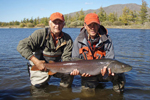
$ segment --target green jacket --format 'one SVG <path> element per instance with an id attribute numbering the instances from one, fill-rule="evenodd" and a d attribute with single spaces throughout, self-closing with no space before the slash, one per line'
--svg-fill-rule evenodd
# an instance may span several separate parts
<path id="1" fill-rule="evenodd" d="M 24 39 L 20 41 L 17 47 L 17 51 L 24 57 L 29 60 L 31 56 L 35 55 L 39 60 L 41 53 L 45 53 L 44 54 L 53 56 L 57 55 L 61 55 L 61 56 L 59 60 L 60 62 L 60 60 L 65 61 L 67 61 L 71 59 L 71 55 L 73 42 L 71 38 L 68 34 L 63 32 L 64 35 L 59 39 L 56 48 L 54 42 L 53 43 L 53 39 L 50 33 L 50 28 L 43 28 L 45 29 L 41 29 L 37 30 L 30 35 L 29 37 Z"/>

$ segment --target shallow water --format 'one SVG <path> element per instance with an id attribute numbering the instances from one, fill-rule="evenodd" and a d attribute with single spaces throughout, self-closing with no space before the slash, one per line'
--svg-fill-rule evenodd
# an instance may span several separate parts
<path id="1" fill-rule="evenodd" d="M 120 94 L 116 93 L 112 90 L 112 83 L 110 82 L 104 83 L 100 83 L 99 87 L 97 88 L 96 89 L 94 93 L 91 89 L 91 91 L 85 91 L 81 90 L 80 76 L 75 76 L 73 83 L 71 88 L 63 88 L 59 86 L 60 79 L 52 77 L 49 82 L 49 86 L 45 88 L 35 89 L 31 86 L 29 77 L 26 64 L 27 60 L 20 55 L 17 51 L 16 48 L 18 44 L 18 42 L 24 38 L 28 37 L 29 35 L 37 29 L 33 28 L 34 29 L 0 29 L 0 85 L 0 99 L 16 99 L 36 99 L 41 100 L 46 99 L 44 100 L 55 99 L 66 99 L 79 100 L 90 99 L 88 100 L 95 99 L 99 99 L 104 100 L 102 99 L 115 100 L 119 100 L 138 99 L 142 99 L 146 100 L 150 99 L 150 49 L 149 51 L 150 45 L 150 30 L 132 29 L 108 29 L 109 34 L 113 40 L 116 58 L 118 60 L 131 65 L 134 68 L 129 72 L 125 73 L 126 80 L 125 89 L 124 93 Z M 71 35 L 72 39 L 75 40 L 75 39 L 79 33 L 80 29 L 76 28 L 64 28 L 63 31 L 66 32 Z"/>

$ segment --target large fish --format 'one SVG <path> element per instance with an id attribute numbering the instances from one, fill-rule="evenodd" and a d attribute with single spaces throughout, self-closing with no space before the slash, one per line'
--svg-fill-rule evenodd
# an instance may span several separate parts
<path id="1" fill-rule="evenodd" d="M 64 73 L 68 74 L 74 70 L 74 69 L 78 69 L 80 73 L 80 74 L 87 73 L 91 75 L 97 75 L 101 73 L 101 69 L 105 66 L 106 66 L 111 69 L 112 73 L 122 73 L 130 71 L 133 68 L 130 65 L 120 62 L 116 60 L 110 59 L 97 59 L 95 60 L 86 60 L 70 61 L 58 62 L 48 63 L 44 63 L 45 68 L 47 69 L 54 74 L 55 73 L 59 72 L 60 73 Z M 32 69 L 30 70 L 37 70 L 39 69 L 35 66 L 32 66 Z M 50 73 L 49 75 L 51 75 Z"/>

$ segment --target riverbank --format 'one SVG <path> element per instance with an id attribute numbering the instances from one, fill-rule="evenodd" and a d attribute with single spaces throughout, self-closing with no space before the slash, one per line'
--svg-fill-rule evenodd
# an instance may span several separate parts
<path id="1" fill-rule="evenodd" d="M 110 26 L 106 25 L 105 27 L 107 28 L 111 28 L 124 29 L 150 29 L 150 26 L 148 25 L 128 25 L 114 26 Z M 45 28 L 43 27 L 26 27 L 12 26 L 6 26 L 4 27 L 0 27 L 1 28 Z M 83 26 L 72 27 L 68 27 L 66 26 L 63 28 L 82 28 Z M 49 26 L 44 26 L 47 27 Z"/>

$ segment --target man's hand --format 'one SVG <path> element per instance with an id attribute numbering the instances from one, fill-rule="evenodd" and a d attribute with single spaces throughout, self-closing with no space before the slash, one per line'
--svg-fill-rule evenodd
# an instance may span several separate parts
<path id="1" fill-rule="evenodd" d="M 84 73 L 80 76 L 85 77 L 89 77 L 92 76 L 87 73 Z"/>
<path id="2" fill-rule="evenodd" d="M 101 72 L 102 76 L 105 76 L 105 74 L 108 74 L 109 77 L 111 75 L 114 76 L 114 73 L 112 73 L 110 68 L 109 67 L 107 72 L 107 67 L 105 65 L 103 69 L 101 69 Z"/>
<path id="3" fill-rule="evenodd" d="M 75 69 L 69 74 L 72 75 L 80 75 L 79 70 Z M 85 77 L 89 77 L 92 76 L 87 73 L 84 73 L 80 76 Z"/>
<path id="4" fill-rule="evenodd" d="M 37 68 L 41 71 L 46 71 L 47 70 L 44 65 L 45 61 L 43 60 L 39 60 L 38 62 L 34 63 Z"/>
<path id="5" fill-rule="evenodd" d="M 103 69 L 101 69 L 101 72 L 102 76 L 105 76 L 107 73 L 109 77 L 111 75 L 114 76 L 114 73 L 112 73 L 110 68 L 109 67 L 107 72 L 107 67 L 105 65 Z M 80 74 L 79 70 L 75 69 L 69 74 L 72 75 L 80 75 Z M 89 77 L 92 76 L 87 73 L 84 73 L 80 76 L 85 77 Z"/>
<path id="6" fill-rule="evenodd" d="M 47 70 L 44 65 L 45 61 L 44 60 L 40 60 L 38 59 L 34 56 L 32 56 L 30 60 L 32 61 L 37 68 L 41 71 L 46 71 Z"/>
<path id="7" fill-rule="evenodd" d="M 72 75 L 79 75 L 79 70 L 75 69 L 69 74 Z"/>

